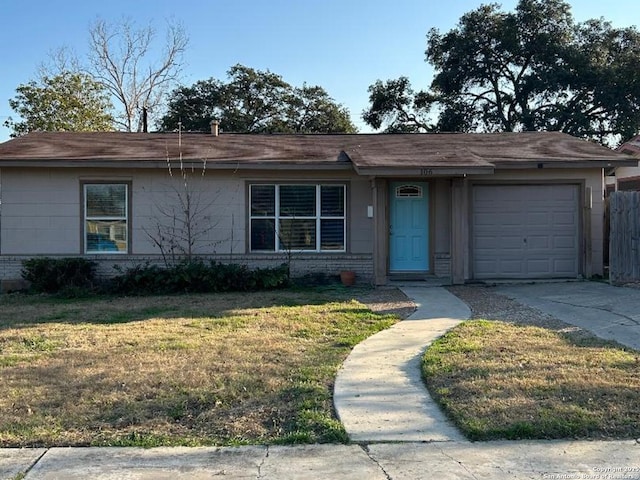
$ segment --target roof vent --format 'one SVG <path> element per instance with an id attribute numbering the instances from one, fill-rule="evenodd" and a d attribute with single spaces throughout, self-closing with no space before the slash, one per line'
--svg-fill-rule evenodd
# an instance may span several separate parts
<path id="1" fill-rule="evenodd" d="M 211 130 L 211 134 L 216 137 L 219 136 L 219 123 L 217 120 L 213 120 L 210 122 Z"/>

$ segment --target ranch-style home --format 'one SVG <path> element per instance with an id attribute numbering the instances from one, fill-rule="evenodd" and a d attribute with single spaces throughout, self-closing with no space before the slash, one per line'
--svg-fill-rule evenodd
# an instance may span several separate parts
<path id="1" fill-rule="evenodd" d="M 98 262 L 101 274 L 112 274 L 114 264 L 126 267 L 150 261 L 160 263 L 184 239 L 184 210 L 191 214 L 189 241 L 192 255 L 261 267 L 278 265 L 290 257 L 293 276 L 316 271 L 332 275 L 346 269 L 356 271 L 358 281 L 382 285 L 394 280 L 438 278 L 455 283 L 501 279 L 568 278 L 589 277 L 603 274 L 603 206 L 604 174 L 619 166 L 638 166 L 638 160 L 595 144 L 560 133 L 290 135 L 220 134 L 214 128 L 211 134 L 179 133 L 32 133 L 0 144 L 0 279 L 7 282 L 20 278 L 21 261 L 34 256 L 82 256 Z"/>

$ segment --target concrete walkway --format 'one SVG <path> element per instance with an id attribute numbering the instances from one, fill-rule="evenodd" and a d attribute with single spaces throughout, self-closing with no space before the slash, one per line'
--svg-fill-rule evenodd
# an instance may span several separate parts
<path id="1" fill-rule="evenodd" d="M 470 311 L 467 305 L 442 287 L 402 287 L 403 292 L 417 304 L 417 309 L 410 317 L 388 329 L 373 335 L 355 347 L 338 373 L 334 389 L 334 404 L 337 413 L 352 442 L 427 441 L 464 441 L 464 437 L 452 426 L 429 395 L 421 378 L 420 364 L 422 355 L 428 345 L 451 328 L 470 317 Z"/>

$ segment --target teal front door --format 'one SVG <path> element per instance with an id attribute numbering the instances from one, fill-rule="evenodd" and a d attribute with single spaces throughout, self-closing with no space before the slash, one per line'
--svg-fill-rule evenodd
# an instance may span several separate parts
<path id="1" fill-rule="evenodd" d="M 392 182 L 390 188 L 390 272 L 425 272 L 429 270 L 429 226 L 428 184 L 424 182 Z"/>

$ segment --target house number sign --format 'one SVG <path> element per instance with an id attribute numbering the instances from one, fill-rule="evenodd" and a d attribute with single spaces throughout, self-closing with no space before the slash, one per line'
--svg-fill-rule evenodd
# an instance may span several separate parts
<path id="1" fill-rule="evenodd" d="M 423 176 L 428 176 L 433 175 L 433 170 L 430 168 L 421 168 L 420 171 L 420 175 Z"/>

